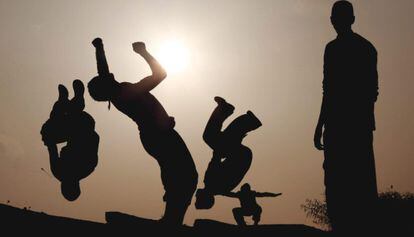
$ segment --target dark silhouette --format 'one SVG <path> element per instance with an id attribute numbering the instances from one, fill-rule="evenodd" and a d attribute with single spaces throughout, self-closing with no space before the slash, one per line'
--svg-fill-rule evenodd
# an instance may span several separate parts
<path id="1" fill-rule="evenodd" d="M 95 121 L 89 114 L 83 111 L 85 106 L 84 101 L 84 84 L 79 80 L 73 80 L 73 87 L 75 94 L 74 99 L 68 100 L 68 91 L 63 85 L 59 85 L 59 96 L 58 100 L 54 105 L 49 118 L 43 126 L 41 131 L 43 143 L 48 147 L 50 162 L 50 168 L 52 173 L 61 183 L 61 191 L 63 195 L 67 200 L 72 201 L 76 200 L 79 196 L 81 192 L 79 183 L 81 179 L 85 178 L 93 172 L 98 162 L 98 154 L 99 137 L 95 130 Z M 63 147 L 59 153 L 56 145 L 67 141 L 67 145 Z"/>
<path id="2" fill-rule="evenodd" d="M 145 150 L 153 157 L 157 160 L 161 170 L 161 178 L 165 191 L 164 200 L 166 203 L 165 213 L 161 221 L 168 224 L 174 225 L 178 225 L 182 223 L 186 211 L 191 202 L 192 197 L 196 188 L 198 176 L 192 157 L 185 143 L 178 133 L 174 129 L 175 123 L 174 118 L 169 116 L 161 104 L 150 92 L 153 89 L 162 81 L 166 78 L 166 72 L 156 60 L 147 51 L 144 43 L 138 42 L 133 44 L 133 50 L 144 58 L 151 68 L 152 75 L 147 77 L 136 83 L 132 83 L 124 82 L 120 83 L 116 81 L 113 74 L 109 72 L 104 50 L 103 44 L 101 39 L 97 38 L 92 42 L 96 49 L 96 56 L 98 71 L 98 76 L 93 78 L 88 85 L 90 95 L 97 101 L 108 101 L 114 104 L 117 109 L 135 121 L 140 132 L 140 138 Z"/>
<path id="3" fill-rule="evenodd" d="M 304 225 L 288 225 L 284 224 L 276 225 L 267 225 L 251 226 L 240 228 L 234 225 L 208 220 L 196 220 L 192 226 L 165 226 L 157 221 L 145 219 L 117 212 L 105 212 L 105 223 L 100 223 L 57 216 L 49 215 L 45 213 L 22 209 L 0 204 L 0 217 L 2 225 L 2 231 L 5 233 L 13 233 L 13 236 L 56 236 L 56 233 L 73 236 L 146 236 L 149 232 L 153 237 L 178 236 L 182 237 L 223 236 L 285 236 L 292 237 L 296 236 L 305 237 L 318 237 L 327 236 L 327 232 L 322 231 L 318 229 Z"/>
<path id="4" fill-rule="evenodd" d="M 205 173 L 204 181 L 205 187 L 197 191 L 195 204 L 197 209 L 210 209 L 214 204 L 214 195 L 227 193 L 233 190 L 241 181 L 249 169 L 252 161 L 252 153 L 250 149 L 242 144 L 242 140 L 246 136 L 248 132 L 252 131 L 258 128 L 262 125 L 258 118 L 250 111 L 245 114 L 238 117 L 234 120 L 222 131 L 223 122 L 234 112 L 234 106 L 228 103 L 222 97 L 215 97 L 215 101 L 217 102 L 217 106 L 214 110 L 206 126 L 203 136 L 204 141 L 213 149 L 213 156 Z"/>
<path id="5" fill-rule="evenodd" d="M 0 217 L 2 224 L 2 231 L 5 233 L 11 233 L 15 236 L 56 236 L 57 233 L 61 234 L 74 236 L 83 235 L 94 235 L 98 232 L 99 233 L 105 234 L 107 229 L 105 224 L 88 221 L 49 215 L 42 212 L 37 212 L 25 207 L 23 208 L 16 208 L 8 205 L 0 204 Z"/>
<path id="6" fill-rule="evenodd" d="M 324 162 L 327 211 L 334 231 L 342 232 L 349 231 L 353 228 L 358 229 L 369 229 L 370 224 L 373 220 L 374 209 L 377 198 L 377 191 L 373 145 L 373 130 L 375 130 L 374 107 L 378 93 L 377 52 L 373 45 L 361 36 L 353 32 L 351 27 L 355 20 L 352 4 L 346 1 L 338 1 L 333 5 L 331 21 L 338 35 L 336 39 L 327 44 L 324 56 L 323 96 L 321 110 L 314 137 L 315 147 L 320 150 L 324 150 Z M 359 195 L 348 195 L 351 189 Z M 353 216 L 356 209 L 361 215 Z M 321 141 L 323 128 L 323 145 Z"/>
<path id="7" fill-rule="evenodd" d="M 266 192 L 257 192 L 251 189 L 250 184 L 246 183 L 242 185 L 242 186 L 239 192 L 233 193 L 235 192 L 231 192 L 221 195 L 234 198 L 238 198 L 240 202 L 241 207 L 233 209 L 233 215 L 238 225 L 243 226 L 247 225 L 244 219 L 244 216 L 252 216 L 253 222 L 254 220 L 254 225 L 258 225 L 261 217 L 262 209 L 258 204 L 255 197 L 276 197 L 282 195 L 282 193 L 276 193 L 278 194 Z"/>

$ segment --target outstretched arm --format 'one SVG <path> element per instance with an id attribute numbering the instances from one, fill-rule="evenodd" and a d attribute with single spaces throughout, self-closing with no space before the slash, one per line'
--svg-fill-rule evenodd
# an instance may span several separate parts
<path id="1" fill-rule="evenodd" d="M 256 197 L 276 197 L 282 195 L 282 193 L 278 193 L 264 192 L 256 192 Z"/>
<path id="2" fill-rule="evenodd" d="M 239 197 L 238 193 L 233 192 L 230 192 L 221 194 L 220 195 L 233 198 L 238 198 Z"/>
<path id="3" fill-rule="evenodd" d="M 132 44 L 133 48 L 134 51 L 143 57 L 150 67 L 152 72 L 152 75 L 147 77 L 143 79 L 137 83 L 135 85 L 139 86 L 140 90 L 146 91 L 150 91 L 156 87 L 162 80 L 166 78 L 167 74 L 165 70 L 164 69 L 154 57 L 147 51 L 144 43 L 142 42 L 137 42 Z"/>

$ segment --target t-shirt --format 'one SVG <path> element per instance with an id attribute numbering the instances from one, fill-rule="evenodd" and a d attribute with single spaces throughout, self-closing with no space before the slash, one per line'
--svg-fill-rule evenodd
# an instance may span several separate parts
<path id="1" fill-rule="evenodd" d="M 367 40 L 354 32 L 348 35 L 339 37 L 327 44 L 324 57 L 324 71 L 323 88 L 326 101 L 326 109 L 327 115 L 326 128 L 353 127 L 358 126 L 372 130 L 375 130 L 374 108 L 374 104 L 377 98 L 378 92 L 377 53 L 375 47 Z"/>

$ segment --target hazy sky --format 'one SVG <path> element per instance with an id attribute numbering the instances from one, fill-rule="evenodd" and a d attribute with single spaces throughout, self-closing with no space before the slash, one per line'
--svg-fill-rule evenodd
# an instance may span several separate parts
<path id="1" fill-rule="evenodd" d="M 236 106 L 234 117 L 251 109 L 262 121 L 264 126 L 249 134 L 244 143 L 252 149 L 254 156 L 252 166 L 244 180 L 258 191 L 284 192 L 282 197 L 258 199 L 264 210 L 262 217 L 263 223 L 310 223 L 299 206 L 308 198 L 323 198 L 323 154 L 313 148 L 313 133 L 320 107 L 323 55 L 325 44 L 336 37 L 329 20 L 332 0 L 216 1 L 83 1 L 42 1 L 0 0 L 0 106 L 2 110 L 0 124 L 0 203 L 10 200 L 11 204 L 53 214 L 100 221 L 104 221 L 104 212 L 114 210 L 149 218 L 159 218 L 163 212 L 162 187 L 157 163 L 143 150 L 135 123 L 114 108 L 108 111 L 106 103 L 96 103 L 86 93 L 86 111 L 95 117 L 97 131 L 100 135 L 99 163 L 94 173 L 81 182 L 82 194 L 76 202 L 67 202 L 60 193 L 59 182 L 42 172 L 41 167 L 49 171 L 48 153 L 41 140 L 39 131 L 57 97 L 57 85 L 61 83 L 70 87 L 72 80 L 79 78 L 86 84 L 96 73 L 94 49 L 90 43 L 96 36 L 103 37 L 111 70 L 120 81 L 135 82 L 150 72 L 144 61 L 132 51 L 131 42 L 145 41 L 149 51 L 156 51 L 165 41 L 178 40 L 187 46 L 190 60 L 184 71 L 170 75 L 153 93 L 176 120 L 176 129 L 183 137 L 192 153 L 200 176 L 199 183 L 201 188 L 204 173 L 211 156 L 211 151 L 201 137 L 206 122 L 215 105 L 213 97 L 220 94 Z M 377 47 L 380 88 L 380 95 L 376 107 L 377 129 L 375 133 L 375 149 L 379 190 L 385 190 L 392 184 L 398 191 L 413 191 L 414 90 L 414 1 L 364 0 L 353 1 L 356 15 L 355 31 L 370 40 Z M 219 197 L 213 209 L 198 212 L 191 206 L 186 217 L 186 224 L 192 224 L 195 218 L 213 218 L 220 221 L 233 222 L 231 209 L 239 205 L 238 200 Z"/>

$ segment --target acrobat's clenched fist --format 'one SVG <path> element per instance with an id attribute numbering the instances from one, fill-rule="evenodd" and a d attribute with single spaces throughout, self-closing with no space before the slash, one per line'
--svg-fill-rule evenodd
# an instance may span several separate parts
<path id="1" fill-rule="evenodd" d="M 102 47 L 103 45 L 102 39 L 100 38 L 95 38 L 92 42 L 92 43 L 95 48 L 98 47 Z"/>
<path id="2" fill-rule="evenodd" d="M 144 42 L 136 42 L 132 44 L 133 49 L 136 53 L 141 54 L 145 52 L 146 52 L 146 47 Z"/>

